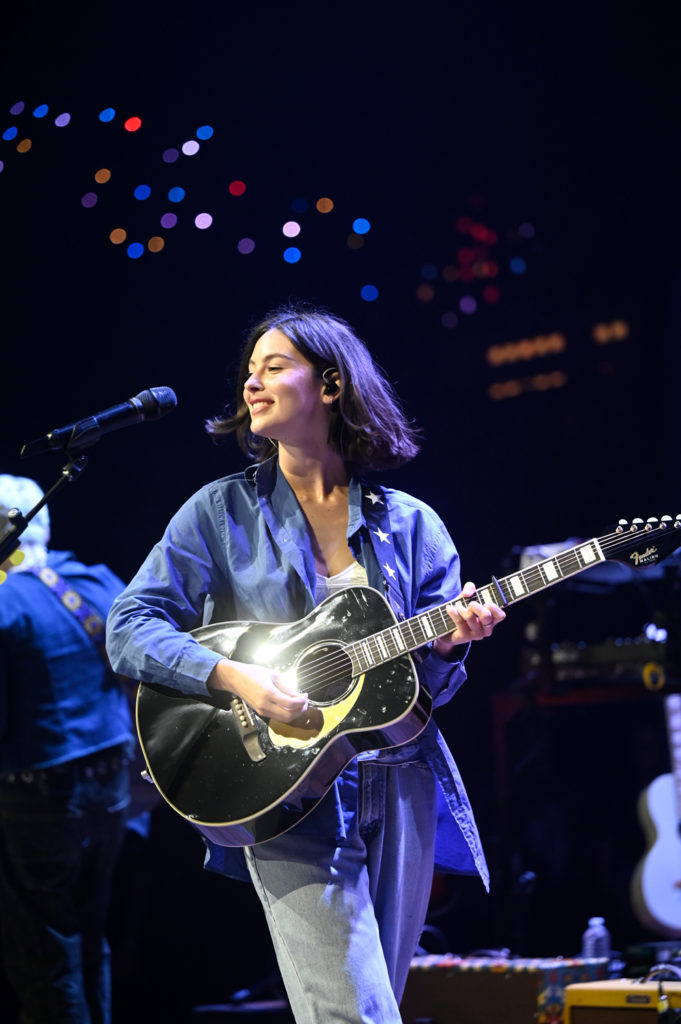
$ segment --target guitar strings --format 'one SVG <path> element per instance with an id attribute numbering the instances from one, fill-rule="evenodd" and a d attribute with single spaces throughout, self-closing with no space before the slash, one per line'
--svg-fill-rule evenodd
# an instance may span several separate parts
<path id="1" fill-rule="evenodd" d="M 470 597 L 461 595 L 434 608 L 423 612 L 401 623 L 397 622 L 371 636 L 356 640 L 319 659 L 312 668 L 301 670 L 298 680 L 302 691 L 311 695 L 324 689 L 347 676 L 348 662 L 351 669 L 350 677 L 368 670 L 383 662 L 392 660 L 427 643 L 431 637 L 420 624 L 425 618 L 435 627 L 433 616 L 440 616 L 442 626 L 446 623 L 446 607 L 459 604 L 465 608 L 480 598 L 478 591 Z M 562 575 L 553 582 L 558 583 L 567 576 L 576 574 L 590 567 L 579 564 L 576 551 L 581 547 L 597 542 L 604 553 L 616 549 L 635 549 L 644 538 L 652 536 L 653 531 L 638 530 L 628 535 L 616 532 L 587 541 L 501 579 L 495 581 L 508 605 L 533 594 L 533 589 L 542 589 L 549 585 L 541 567 L 550 562 L 557 563 Z M 527 592 L 510 598 L 504 593 L 503 586 L 511 576 L 521 576 L 527 587 Z M 365 655 L 361 660 L 356 654 L 364 645 L 376 661 L 362 669 L 361 663 L 367 660 Z M 398 650 L 392 633 L 396 628 L 405 640 L 405 647 Z M 389 654 L 387 658 L 382 654 L 379 636 Z M 437 632 L 437 636 L 447 635 L 448 629 Z M 411 641 L 405 634 L 407 630 L 411 633 Z M 309 677 L 310 685 L 306 687 L 305 682 Z M 569 569 L 576 562 L 577 569 Z"/>

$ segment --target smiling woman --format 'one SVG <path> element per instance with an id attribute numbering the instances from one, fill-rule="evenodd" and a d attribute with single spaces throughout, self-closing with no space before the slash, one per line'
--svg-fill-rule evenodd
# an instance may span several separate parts
<path id="1" fill-rule="evenodd" d="M 251 370 L 251 359 L 261 338 L 274 331 L 309 364 L 321 383 L 329 370 L 336 370 L 332 380 L 338 387 L 337 393 L 324 391 L 332 399 L 328 404 L 329 444 L 345 461 L 364 469 L 380 470 L 400 466 L 418 453 L 418 432 L 405 416 L 394 390 L 363 344 L 345 321 L 325 311 L 298 306 L 286 306 L 276 310 L 252 328 L 244 345 L 236 384 L 236 413 L 210 419 L 206 425 L 208 432 L 217 437 L 235 432 L 240 446 L 249 457 L 261 460 L 275 454 L 277 446 L 252 428 L 250 410 L 246 397 L 246 386 Z"/>
<path id="2" fill-rule="evenodd" d="M 263 905 L 297 1024 L 366 1021 L 400 1024 L 399 1003 L 427 911 L 434 868 L 478 875 L 488 884 L 488 871 L 462 779 L 429 711 L 455 694 L 467 675 L 460 659 L 470 641 L 489 636 L 504 614 L 495 604 L 478 604 L 472 583 L 460 594 L 459 556 L 442 522 L 426 504 L 402 492 L 368 482 L 364 473 L 398 466 L 417 454 L 416 435 L 384 375 L 348 324 L 323 310 L 289 306 L 275 311 L 251 330 L 242 353 L 234 415 L 209 420 L 207 430 L 217 436 L 235 432 L 241 447 L 258 465 L 207 485 L 181 508 L 113 610 L 108 625 L 108 652 L 116 670 L 144 681 L 139 706 L 140 736 L 151 775 L 167 801 L 199 828 L 207 843 L 209 869 L 243 878 L 245 865 Z M 438 607 L 439 619 L 418 637 L 403 632 L 398 620 Z M 182 764 L 175 765 L 178 732 L 164 705 L 170 688 L 171 718 L 181 706 Z M 222 767 L 214 746 L 219 721 L 229 732 L 227 759 Z M 219 708 L 221 717 L 206 728 L 195 724 Z M 169 757 L 159 756 L 163 735 L 172 736 Z M 207 756 L 210 771 L 194 775 Z M 228 797 L 214 807 L 215 789 Z"/>

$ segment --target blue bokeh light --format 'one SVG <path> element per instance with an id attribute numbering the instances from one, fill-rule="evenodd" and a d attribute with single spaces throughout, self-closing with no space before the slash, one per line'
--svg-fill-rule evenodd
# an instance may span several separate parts
<path id="1" fill-rule="evenodd" d="M 205 140 L 210 138 L 214 135 L 214 130 L 211 126 L 207 125 L 203 125 L 197 129 L 196 134 L 197 139 Z"/>
<path id="2" fill-rule="evenodd" d="M 511 272 L 516 275 L 521 275 L 525 273 L 527 269 L 526 261 L 521 257 L 513 257 L 509 264 Z"/>
<path id="3" fill-rule="evenodd" d="M 371 225 L 369 221 L 365 218 L 360 217 L 354 220 L 352 226 L 355 233 L 362 235 L 366 234 L 371 230 Z"/>
<path id="4" fill-rule="evenodd" d="M 185 190 L 179 186 L 175 186 L 169 190 L 168 194 L 168 198 L 171 202 L 176 203 L 181 202 L 185 197 Z"/>
<path id="5" fill-rule="evenodd" d="M 361 297 L 364 301 L 371 302 L 375 301 L 379 295 L 379 291 L 377 287 L 370 284 L 362 286 L 360 293 Z"/>
<path id="6" fill-rule="evenodd" d="M 48 111 L 48 104 L 41 104 L 34 109 L 33 114 L 34 118 L 41 118 L 45 117 Z"/>
<path id="7" fill-rule="evenodd" d="M 143 255 L 144 251 L 144 247 L 140 242 L 135 242 L 130 244 L 127 248 L 127 254 L 129 258 L 134 259 L 138 259 Z"/>
<path id="8" fill-rule="evenodd" d="M 112 121 L 115 116 L 116 112 L 114 108 L 109 107 L 102 110 L 98 116 L 100 121 L 106 123 Z"/>
<path id="9" fill-rule="evenodd" d="M 151 193 L 151 187 L 145 184 L 141 184 L 136 186 L 134 190 L 134 197 L 139 200 L 144 200 L 148 199 Z"/>

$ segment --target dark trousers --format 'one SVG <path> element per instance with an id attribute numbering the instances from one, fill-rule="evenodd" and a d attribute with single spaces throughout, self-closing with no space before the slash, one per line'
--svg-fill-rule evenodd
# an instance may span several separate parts
<path id="1" fill-rule="evenodd" d="M 41 772 L 30 773 L 0 781 L 0 923 L 6 976 L 20 999 L 20 1024 L 108 1024 L 111 1020 L 111 983 L 110 952 L 105 933 L 113 870 L 123 836 L 129 795 L 129 772 L 119 752 L 105 752 Z"/>

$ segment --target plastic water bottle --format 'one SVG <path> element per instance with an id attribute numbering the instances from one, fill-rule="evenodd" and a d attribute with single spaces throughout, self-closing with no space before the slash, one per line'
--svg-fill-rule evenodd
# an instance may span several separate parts
<path id="1" fill-rule="evenodd" d="M 582 936 L 582 955 L 586 958 L 609 958 L 611 953 L 611 938 L 603 917 L 591 917 L 588 921 L 588 926 Z"/>

